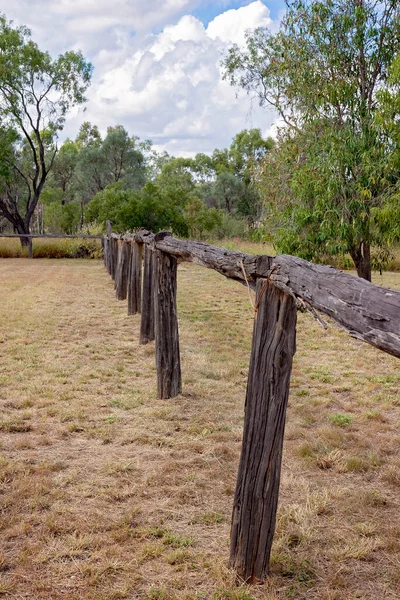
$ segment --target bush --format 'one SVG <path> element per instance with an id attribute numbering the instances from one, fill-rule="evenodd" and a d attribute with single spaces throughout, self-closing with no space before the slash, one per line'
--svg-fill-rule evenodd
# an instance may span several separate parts
<path id="1" fill-rule="evenodd" d="M 234 216 L 222 210 L 222 221 L 216 229 L 216 234 L 218 238 L 245 238 L 247 233 L 247 223 L 245 218 Z"/>

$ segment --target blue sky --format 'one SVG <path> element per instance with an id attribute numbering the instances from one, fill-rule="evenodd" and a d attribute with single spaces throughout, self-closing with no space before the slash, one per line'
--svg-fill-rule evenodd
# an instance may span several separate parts
<path id="1" fill-rule="evenodd" d="M 200 2 L 200 6 L 194 10 L 192 14 L 199 19 L 206 25 L 218 15 L 227 10 L 232 9 L 236 9 L 242 6 L 248 5 L 252 1 L 232 0 L 234 1 L 220 2 L 212 1 Z M 270 15 L 273 20 L 277 20 L 282 12 L 285 8 L 284 0 L 271 0 L 265 3 L 268 7 L 270 11 Z"/>
<path id="2" fill-rule="evenodd" d="M 228 146 L 234 135 L 244 128 L 259 127 L 265 135 L 273 134 L 277 119 L 274 112 L 259 108 L 256 101 L 230 87 L 221 77 L 221 59 L 233 43 L 244 44 L 244 31 L 262 26 L 276 30 L 284 8 L 283 0 L 124 0 L 16 0 L 0 0 L 0 11 L 17 24 L 28 25 L 38 46 L 55 56 L 70 49 L 82 51 L 95 67 L 85 112 L 77 111 L 69 116 L 62 137 L 75 137 L 82 122 L 88 120 L 97 125 L 104 134 L 108 126 L 122 125 L 133 135 L 152 140 L 158 150 L 165 150 L 174 155 L 188 156 Z"/>

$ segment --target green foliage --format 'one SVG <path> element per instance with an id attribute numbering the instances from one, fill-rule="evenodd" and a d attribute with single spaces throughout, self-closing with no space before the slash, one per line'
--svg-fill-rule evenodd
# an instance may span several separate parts
<path id="1" fill-rule="evenodd" d="M 81 208 L 78 202 L 72 202 L 64 205 L 56 201 L 45 205 L 44 220 L 47 230 L 51 233 L 56 233 L 73 234 L 77 231 L 81 218 Z"/>
<path id="2" fill-rule="evenodd" d="M 216 237 L 221 238 L 245 238 L 247 235 L 248 228 L 246 219 L 242 217 L 228 214 L 230 213 L 221 212 L 222 217 L 222 221 L 218 227 L 216 231 Z"/>
<path id="3" fill-rule="evenodd" d="M 179 235 L 187 236 L 187 226 L 184 215 L 183 207 L 163 193 L 160 187 L 152 183 L 147 183 L 139 192 L 123 189 L 121 184 L 114 184 L 106 187 L 103 191 L 98 193 L 89 204 L 86 214 L 87 221 L 97 221 L 104 224 L 107 219 L 112 221 L 114 229 L 118 231 L 132 230 L 142 227 L 154 232 L 164 229 L 171 229 Z"/>
<path id="4" fill-rule="evenodd" d="M 107 135 L 103 141 L 96 127 L 92 127 L 89 123 L 83 123 L 75 143 L 80 149 L 78 156 L 75 175 L 77 183 L 76 188 L 76 194 L 83 205 L 89 202 L 95 194 L 103 190 L 109 185 L 120 182 L 127 188 L 138 190 L 143 186 L 146 180 L 146 172 L 143 155 L 138 146 L 138 138 L 134 136 L 130 137 L 128 133 L 123 126 L 109 127 L 107 131 Z"/>
<path id="5" fill-rule="evenodd" d="M 249 221 L 255 223 L 260 216 L 262 203 L 259 192 L 253 184 L 253 180 L 265 156 L 274 147 L 274 142 L 271 138 L 263 139 L 260 129 L 242 130 L 235 136 L 229 149 L 214 150 L 212 157 L 207 157 L 208 161 L 204 160 L 204 155 L 196 155 L 195 162 L 200 161 L 203 176 L 203 185 L 200 192 L 208 205 L 224 209 L 229 213 L 247 217 Z"/>
<path id="6" fill-rule="evenodd" d="M 13 27 L 4 16 L 0 16 L 0 110 L 1 138 L 3 149 L 0 153 L 0 215 L 6 218 L 19 233 L 28 233 L 31 220 L 57 152 L 56 141 L 58 134 L 63 128 L 68 110 L 85 102 L 85 93 L 90 81 L 92 70 L 91 64 L 86 62 L 80 52 L 67 52 L 53 61 L 49 54 L 40 50 L 30 38 L 30 31 L 25 27 Z"/>
<path id="7" fill-rule="evenodd" d="M 73 201 L 76 189 L 76 170 L 79 154 L 78 145 L 70 140 L 68 138 L 63 144 L 56 155 L 52 170 L 49 175 L 47 184 L 42 193 L 42 200 L 48 187 L 53 188 L 53 195 L 55 190 L 59 191 L 60 204 L 64 204 Z"/>
<path id="8" fill-rule="evenodd" d="M 188 203 L 185 209 L 185 217 L 187 222 L 190 238 L 203 239 L 204 236 L 212 235 L 212 232 L 221 228 L 223 223 L 223 212 L 215 208 L 208 208 L 200 198 L 193 197 Z"/>
<path id="9" fill-rule="evenodd" d="M 231 82 L 259 95 L 261 105 L 273 105 L 287 125 L 280 132 L 278 146 L 266 155 L 262 169 L 258 174 L 258 183 L 267 203 L 265 217 L 271 221 L 270 235 L 278 250 L 312 258 L 325 254 L 341 254 L 349 252 L 360 276 L 370 279 L 370 249 L 372 244 L 382 247 L 398 238 L 398 227 L 395 223 L 399 203 L 392 197 L 399 178 L 398 118 L 400 107 L 396 85 L 399 74 L 397 65 L 391 66 L 400 43 L 399 4 L 388 0 L 378 4 L 372 1 L 346 0 L 295 0 L 290 3 L 277 35 L 261 28 L 247 37 L 247 48 L 243 50 L 236 46 L 232 47 L 224 63 L 226 76 Z"/>
<path id="10" fill-rule="evenodd" d="M 170 199 L 177 203 L 185 203 L 193 191 L 195 186 L 193 176 L 190 169 L 192 165 L 190 159 L 178 158 L 171 158 L 162 168 L 161 172 L 155 181 L 158 185 Z"/>

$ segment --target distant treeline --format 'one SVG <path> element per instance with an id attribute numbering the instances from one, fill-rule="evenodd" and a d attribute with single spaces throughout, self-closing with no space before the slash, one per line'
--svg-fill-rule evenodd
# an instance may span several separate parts
<path id="1" fill-rule="evenodd" d="M 141 141 L 137 136 L 130 136 L 123 126 L 109 127 L 105 138 L 101 137 L 98 127 L 85 122 L 81 127 L 75 140 L 66 140 L 58 151 L 41 196 L 38 225 L 51 232 L 73 233 L 87 226 L 104 230 L 106 220 L 111 220 L 117 232 L 143 227 L 153 231 L 168 228 L 182 236 L 202 237 L 206 235 L 242 235 L 259 221 L 262 211 L 261 197 L 253 182 L 252 175 L 274 143 L 271 138 L 264 139 L 259 129 L 245 130 L 236 135 L 228 149 L 215 149 L 211 156 L 201 153 L 192 158 L 179 158 L 155 151 L 150 140 Z"/>

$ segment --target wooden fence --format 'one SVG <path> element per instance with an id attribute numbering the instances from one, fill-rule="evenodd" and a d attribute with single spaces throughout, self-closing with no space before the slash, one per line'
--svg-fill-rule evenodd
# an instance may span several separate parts
<path id="1" fill-rule="evenodd" d="M 117 298 L 128 301 L 128 314 L 141 313 L 140 343 L 145 344 L 155 339 L 155 348 L 159 399 L 176 397 L 182 390 L 176 301 L 178 261 L 189 261 L 215 270 L 256 290 L 256 303 L 252 347 L 246 396 L 243 440 L 233 510 L 231 533 L 230 564 L 236 571 L 240 580 L 250 583 L 263 582 L 268 574 L 270 554 L 275 527 L 280 479 L 283 439 L 293 355 L 295 351 L 297 310 L 308 311 L 326 327 L 318 312 L 332 318 L 352 336 L 367 342 L 388 353 L 400 358 L 400 292 L 381 287 L 326 266 L 316 265 L 292 256 L 249 255 L 212 246 L 205 243 L 175 239 L 169 232 L 152 233 L 142 230 L 134 234 L 116 235 L 109 230 L 103 241 L 105 266 L 114 280 Z"/>

